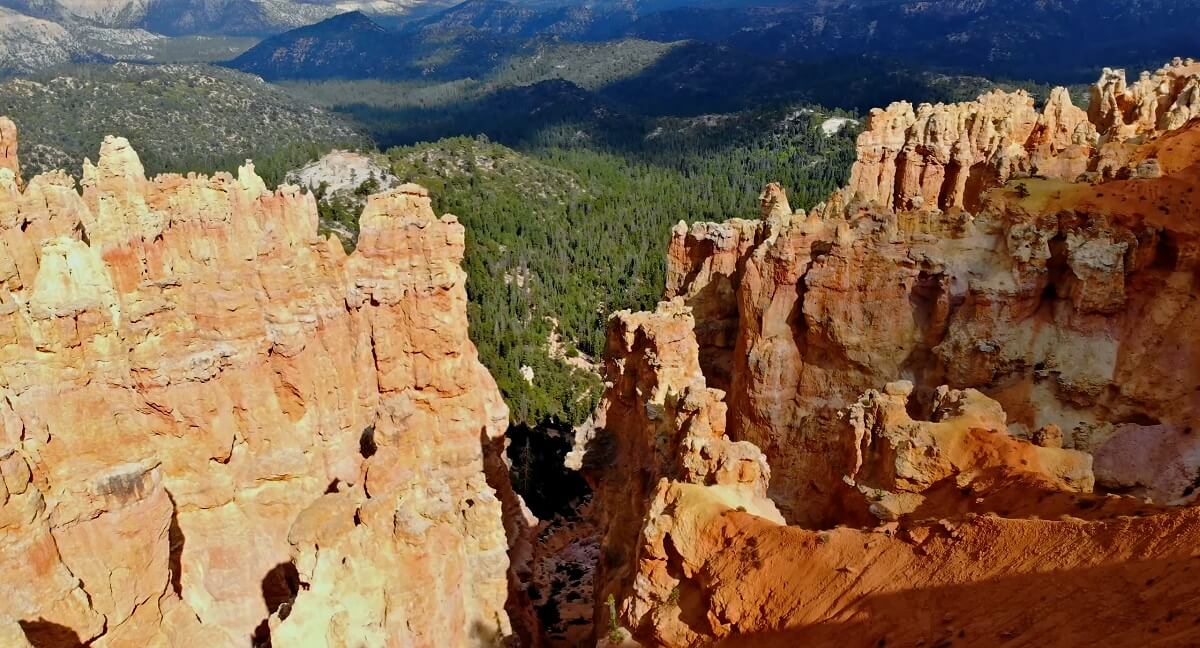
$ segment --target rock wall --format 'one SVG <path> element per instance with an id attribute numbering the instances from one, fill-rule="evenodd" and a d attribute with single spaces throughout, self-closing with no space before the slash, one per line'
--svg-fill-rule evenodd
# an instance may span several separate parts
<path id="1" fill-rule="evenodd" d="M 1126 83 L 1124 70 L 1106 69 L 1093 87 L 1087 111 L 1074 106 L 1066 88 L 1054 88 L 1040 113 L 1029 93 L 993 91 L 972 102 L 916 106 L 904 101 L 871 112 L 858 142 L 858 155 L 849 184 L 838 199 L 845 202 L 861 202 L 893 210 L 979 210 L 983 192 L 1014 177 L 1034 175 L 1071 181 L 1088 172 L 1115 173 L 1128 155 L 1127 142 L 1177 129 L 1200 114 L 1200 62 L 1179 59 L 1153 73 L 1145 72 L 1132 86 Z"/>
<path id="2" fill-rule="evenodd" d="M 604 532 L 601 556 L 594 575 L 598 602 L 633 590 L 637 597 L 623 600 L 621 618 L 644 619 L 638 624 L 651 628 L 660 622 L 653 615 L 651 586 L 657 592 L 671 567 L 662 547 L 654 557 L 634 551 L 661 512 L 678 482 L 712 487 L 729 507 L 746 506 L 769 519 L 784 522 L 765 493 L 770 471 L 760 450 L 749 443 L 731 441 L 725 434 L 726 411 L 723 392 L 707 386 L 699 365 L 699 351 L 694 332 L 695 322 L 689 309 L 680 300 L 662 303 L 656 313 L 617 313 L 610 321 L 607 374 L 611 384 L 599 408 L 600 424 L 613 434 L 591 440 L 605 445 L 588 449 L 589 474 L 603 476 L 593 482 Z M 605 628 L 612 621 L 609 610 L 601 605 L 595 620 L 596 628 Z"/>
<path id="3" fill-rule="evenodd" d="M 18 153 L 18 143 L 16 126 L 11 120 L 5 117 L 0 117 L 0 168 L 9 169 L 19 182 L 20 172 Z"/>
<path id="4" fill-rule="evenodd" d="M 274 637 L 276 645 L 350 646 L 370 636 L 376 645 L 465 645 L 466 637 L 508 637 L 506 540 L 497 495 L 484 479 L 483 448 L 504 435 L 508 412 L 467 336 L 463 229 L 452 216 L 434 217 L 426 191 L 411 184 L 373 198 L 365 211 L 361 246 L 349 257 L 336 240 L 317 237 L 316 203 L 293 187 L 269 192 L 248 163 L 237 175 L 145 177 L 139 158 L 124 139 L 107 138 L 95 165 L 85 161 L 81 195 L 64 173 L 37 176 L 22 189 L 15 168 L 15 129 L 0 127 L 0 149 L 13 164 L 0 167 L 0 472 L 0 564 L 5 574 L 0 616 L 18 623 L 34 645 L 105 645 L 240 646 Z"/>
<path id="5" fill-rule="evenodd" d="M 610 389 L 602 405 L 604 432 L 590 440 L 588 471 L 595 479 L 604 547 L 596 571 L 596 626 L 600 645 L 690 646 L 899 645 L 987 645 L 1028 641 L 1070 645 L 1080 641 L 1135 647 L 1157 633 L 1188 644 L 1200 635 L 1183 610 L 1200 595 L 1188 573 L 1194 566 L 1192 544 L 1200 534 L 1200 509 L 1157 506 L 1140 498 L 1094 494 L 1091 455 L 1059 447 L 1061 440 L 1047 429 L 1032 442 L 1009 435 L 1001 406 L 975 390 L 938 390 L 930 421 L 914 420 L 909 413 L 912 383 L 902 382 L 865 394 L 826 435 L 831 457 L 841 452 L 852 471 L 839 478 L 858 490 L 842 499 L 842 524 L 827 532 L 787 526 L 766 491 L 771 469 L 753 444 L 731 440 L 723 428 L 723 393 L 703 385 L 690 310 L 678 300 L 661 304 L 655 313 L 617 313 L 610 328 Z"/>
<path id="6" fill-rule="evenodd" d="M 825 430 L 863 393 L 901 379 L 914 382 L 916 410 L 928 410 L 938 386 L 979 389 L 1003 404 L 1012 433 L 1025 437 L 1051 424 L 1063 431 L 1068 446 L 1106 456 L 1105 445 L 1151 427 L 1160 438 L 1184 437 L 1200 414 L 1200 369 L 1192 342 L 1180 333 L 1197 325 L 1200 312 L 1194 297 L 1198 238 L 1186 196 L 1200 181 L 1194 162 L 1200 157 L 1200 127 L 1192 125 L 1125 145 L 1123 173 L 1084 182 L 1030 177 L 982 194 L 978 211 L 898 210 L 838 203 L 844 194 L 810 212 L 676 228 L 670 247 L 667 297 L 682 297 L 695 313 L 702 368 L 728 394 L 730 434 L 760 446 L 776 469 L 771 493 L 789 521 L 820 527 L 836 521 L 840 506 L 832 493 L 849 460 L 827 447 Z M 1146 464 L 1136 476 L 1104 459 L 1097 477 L 1105 488 L 1157 493 L 1156 501 L 1171 501 L 1192 495 L 1181 475 L 1199 469 L 1189 449 L 1178 456 L 1170 493 L 1160 487 L 1166 478 Z"/>
<path id="7" fill-rule="evenodd" d="M 1200 116 L 1200 64 L 1193 59 L 1178 59 L 1154 72 L 1142 72 L 1136 82 L 1128 85 L 1125 70 L 1105 68 L 1100 79 L 1092 88 L 1088 115 L 1109 141 L 1121 141 L 1180 128 L 1193 118 Z"/>
<path id="8" fill-rule="evenodd" d="M 1100 79 L 1098 97 L 1116 97 L 1117 113 L 1094 100 L 1090 114 L 1071 105 L 1066 91 L 1058 88 L 1040 113 L 1026 95 L 993 93 L 966 104 L 916 108 L 901 103 L 871 115 L 849 187 L 808 213 L 792 212 L 780 187 L 767 187 L 760 219 L 676 226 L 669 250 L 667 300 L 657 313 L 615 315 L 608 348 L 609 387 L 595 431 L 580 435 L 576 461 L 596 484 L 600 525 L 605 531 L 597 574 L 597 630 L 619 626 L 644 646 L 856 644 L 861 646 L 1100 641 L 1134 647 L 1163 632 L 1182 644 L 1200 640 L 1200 630 L 1181 619 L 1178 602 L 1200 599 L 1186 577 L 1195 533 L 1200 412 L 1200 349 L 1190 332 L 1200 329 L 1200 225 L 1189 199 L 1200 185 L 1200 121 L 1186 121 L 1196 64 L 1177 60 L 1131 91 Z M 738 447 L 737 457 L 766 456 L 738 491 L 681 468 L 693 456 L 683 440 L 694 417 L 716 447 Z M 1132 131 L 1131 107 L 1152 105 L 1157 112 Z M 1136 603 L 1126 599 L 1144 572 Z"/>

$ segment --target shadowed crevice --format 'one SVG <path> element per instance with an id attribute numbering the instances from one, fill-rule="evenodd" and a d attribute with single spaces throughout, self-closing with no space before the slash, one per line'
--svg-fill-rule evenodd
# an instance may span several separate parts
<path id="1" fill-rule="evenodd" d="M 185 543 L 185 538 L 178 521 L 178 510 L 173 497 L 168 490 L 167 495 L 172 505 L 172 510 L 168 532 L 170 580 L 173 591 L 178 595 L 182 596 L 182 556 Z"/>
<path id="2" fill-rule="evenodd" d="M 35 620 L 20 620 L 19 624 L 25 634 L 28 641 L 35 648 L 81 648 L 85 646 L 75 631 L 68 627 L 39 618 Z"/>

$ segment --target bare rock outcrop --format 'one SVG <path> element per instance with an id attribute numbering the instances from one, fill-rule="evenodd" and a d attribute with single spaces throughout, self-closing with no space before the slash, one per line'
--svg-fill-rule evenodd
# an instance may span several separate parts
<path id="1" fill-rule="evenodd" d="M 278 645 L 354 645 L 368 635 L 385 645 L 451 645 L 470 636 L 507 637 L 506 541 L 497 496 L 483 475 L 483 445 L 504 433 L 508 413 L 466 334 L 462 228 L 452 216 L 434 217 L 425 190 L 409 185 L 372 198 L 363 217 L 363 240 L 350 257 L 335 239 L 318 237 L 315 201 L 292 186 L 269 192 L 249 163 L 236 174 L 145 177 L 138 156 L 124 139 L 108 138 L 95 165 L 85 161 L 81 195 L 64 173 L 36 176 L 24 187 L 0 169 L 0 475 L 0 563 L 6 576 L 0 616 L 17 621 L 28 635 L 67 633 L 90 645 L 240 646 L 278 631 Z"/>
<path id="2" fill-rule="evenodd" d="M 663 601 L 680 595 L 671 591 L 679 582 L 671 567 L 669 551 L 652 530 L 656 519 L 667 514 L 684 485 L 709 486 L 727 507 L 749 510 L 782 523 L 783 519 L 765 494 L 770 473 L 762 453 L 752 444 L 730 440 L 725 433 L 726 411 L 722 391 L 707 387 L 701 370 L 691 311 L 679 301 L 663 302 L 654 313 L 616 313 L 610 322 L 607 372 L 611 384 L 599 408 L 601 425 L 612 434 L 590 440 L 605 445 L 588 449 L 592 465 L 585 468 L 585 474 L 592 478 L 605 549 L 595 572 L 597 601 L 633 592 L 620 606 L 621 618 L 642 629 L 681 622 L 657 615 Z M 606 608 L 598 611 L 595 627 L 604 628 L 612 621 Z"/>
<path id="3" fill-rule="evenodd" d="M 791 211 L 780 187 L 767 187 L 760 219 L 676 226 L 671 235 L 666 301 L 656 313 L 615 315 L 606 358 L 611 385 L 581 463 L 598 489 L 603 536 L 595 602 L 598 633 L 614 619 L 642 646 L 922 645 L 1091 642 L 1137 647 L 1153 634 L 1183 645 L 1200 641 L 1195 624 L 1181 620 L 1179 602 L 1200 600 L 1200 592 L 1186 576 L 1200 522 L 1195 505 L 1200 459 L 1193 436 L 1200 419 L 1200 348 L 1190 331 L 1200 330 L 1200 227 L 1188 198 L 1200 188 L 1200 120 L 1191 119 L 1193 62 L 1178 61 L 1131 88 L 1102 80 L 1090 113 L 1073 106 L 1065 90 L 1055 90 L 1041 112 L 1026 94 L 993 93 L 957 106 L 895 106 L 871 114 L 850 186 L 808 213 Z M 732 489 L 688 469 L 692 420 L 759 476 Z"/>
<path id="4" fill-rule="evenodd" d="M 1109 141 L 1123 141 L 1146 135 L 1151 135 L 1180 128 L 1193 118 L 1200 116 L 1200 64 L 1194 59 L 1178 59 L 1154 72 L 1142 72 L 1137 81 L 1131 84 L 1127 82 L 1125 70 L 1105 68 L 1100 79 L 1092 88 L 1089 117 Z"/>
<path id="5" fill-rule="evenodd" d="M 1144 646 L 1148 637 L 1163 636 L 1173 645 L 1189 645 L 1198 639 L 1194 616 L 1184 612 L 1198 597 L 1193 575 L 1193 546 L 1200 537 L 1200 510 L 1191 507 L 1166 514 L 1096 520 L 1073 518 L 1042 520 L 984 516 L 862 529 L 846 527 L 820 531 L 780 525 L 752 511 L 733 508 L 712 488 L 679 484 L 647 527 L 648 540 L 670 557 L 658 571 L 672 574 L 680 583 L 654 603 L 654 621 L 633 632 L 640 646 L 741 646 L 761 648 L 834 645 L 858 648 L 899 645 L 1071 645 Z"/>
<path id="6" fill-rule="evenodd" d="M 973 102 L 913 106 L 905 101 L 872 111 L 858 142 L 858 155 L 849 184 L 838 199 L 842 203 L 861 203 L 894 210 L 979 210 L 983 193 L 1016 177 L 1033 175 L 1071 181 L 1089 172 L 1113 176 L 1126 166 L 1131 149 L 1125 144 L 1171 131 L 1200 116 L 1200 62 L 1177 59 L 1154 73 L 1143 72 L 1137 82 L 1127 84 L 1125 71 L 1106 68 L 1092 90 L 1087 110 L 1075 106 L 1066 88 L 1055 88 L 1039 113 L 1032 96 L 1024 92 L 989 92 Z"/>
<path id="7" fill-rule="evenodd" d="M 1084 111 L 1074 106 L 1066 89 L 1056 89 L 1041 114 L 1035 108 L 1033 97 L 1022 91 L 1010 93 L 994 91 L 968 103 L 913 106 L 906 102 L 895 103 L 884 110 L 872 110 L 858 144 L 859 152 L 847 191 L 852 198 L 885 208 L 905 209 L 976 209 L 982 188 L 1005 183 L 1009 178 L 1034 172 L 1073 179 L 1084 171 L 1098 135 Z"/>
<path id="8" fill-rule="evenodd" d="M 361 313 L 369 330 L 389 333 L 372 347 L 380 400 L 363 471 L 366 479 L 343 491 L 328 494 L 303 511 L 288 536 L 303 589 L 272 634 L 284 645 L 356 646 L 361 645 L 492 645 L 512 633 L 503 607 L 508 591 L 506 572 L 508 543 L 501 523 L 502 504 L 485 479 L 481 442 L 504 435 L 508 412 L 491 377 L 479 363 L 467 334 L 465 272 L 460 266 L 464 247 L 464 229 L 453 216 L 435 217 L 426 191 L 406 184 L 394 191 L 372 197 L 362 215 L 359 247 L 346 265 L 350 279 L 349 305 Z"/>
<path id="9" fill-rule="evenodd" d="M 870 391 L 845 412 L 850 431 L 838 431 L 843 440 L 853 439 L 853 472 L 844 478 L 868 500 L 870 513 L 884 521 L 893 521 L 909 516 L 918 519 L 953 516 L 968 512 L 1001 512 L 1012 517 L 1033 493 L 1092 493 L 1094 486 L 1091 455 L 1076 450 L 1046 447 L 1010 436 L 1002 406 L 973 388 L 961 391 L 940 387 L 935 394 L 929 420 L 914 420 L 909 410 L 913 384 L 907 381 L 888 384 L 883 391 Z"/>
<path id="10" fill-rule="evenodd" d="M 694 311 L 703 371 L 728 393 L 730 435 L 761 447 L 775 468 L 771 495 L 791 522 L 821 526 L 838 519 L 837 479 L 852 472 L 845 454 L 830 445 L 826 429 L 864 393 L 899 379 L 912 380 L 918 409 L 927 409 L 938 386 L 978 389 L 1004 406 L 1012 434 L 1025 438 L 1052 424 L 1060 429 L 1067 447 L 1096 453 L 1122 424 L 1154 427 L 1173 437 L 1183 434 L 1200 415 L 1195 389 L 1200 379 L 1189 341 L 1178 333 L 1195 327 L 1200 314 L 1191 288 L 1199 240 L 1184 197 L 1200 180 L 1195 164 L 1200 128 L 1187 126 L 1132 147 L 1130 161 L 1153 160 L 1160 174 L 1090 184 L 1048 179 L 1015 179 L 1008 189 L 988 192 L 977 214 L 867 209 L 830 212 L 828 208 L 762 220 L 676 227 L 671 245 L 668 297 L 682 297 Z M 1104 463 L 1096 476 L 1101 484 L 1129 483 L 1129 475 L 1111 478 Z M 1156 501 L 1184 497 L 1182 486 L 1170 494 L 1159 492 Z M 1182 473 L 1200 468 L 1190 458 Z"/>
<path id="11" fill-rule="evenodd" d="M 0 169 L 6 169 L 12 172 L 14 178 L 19 179 L 20 175 L 18 152 L 18 138 L 16 126 L 8 117 L 0 117 Z"/>
<path id="12" fill-rule="evenodd" d="M 731 440 L 721 428 L 722 392 L 703 388 L 695 340 L 686 329 L 691 314 L 677 301 L 661 304 L 655 313 L 619 313 L 613 320 L 608 359 L 616 377 L 601 407 L 608 435 L 591 439 L 596 463 L 587 469 L 595 481 L 604 536 L 597 571 L 597 625 L 601 645 L 684 646 L 791 646 L 839 642 L 854 646 L 937 644 L 951 639 L 978 646 L 1007 641 L 1110 641 L 1112 645 L 1135 646 L 1154 628 L 1186 641 L 1198 637 L 1194 624 L 1169 611 L 1200 596 L 1185 574 L 1193 561 L 1191 544 L 1200 534 L 1200 509 L 1157 507 L 1136 498 L 1092 494 L 1091 456 L 1079 451 L 1044 447 L 1010 436 L 1000 404 L 974 390 L 939 390 L 929 421 L 914 420 L 908 412 L 911 383 L 895 383 L 866 395 L 845 413 L 844 425 L 828 430 L 831 445 L 850 455 L 855 471 L 844 478 L 859 489 L 859 505 L 879 518 L 873 523 L 856 516 L 849 498 L 842 525 L 825 531 L 786 526 L 765 489 L 770 472 L 754 445 Z M 1122 611 L 1100 620 L 1078 612 L 1079 603 Z M 1130 586 L 1146 594 L 1127 601 Z"/>

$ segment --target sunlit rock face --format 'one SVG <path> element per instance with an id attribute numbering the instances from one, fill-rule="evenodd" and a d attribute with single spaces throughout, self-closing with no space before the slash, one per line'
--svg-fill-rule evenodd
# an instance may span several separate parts
<path id="1" fill-rule="evenodd" d="M 730 435 L 760 445 L 773 466 L 772 495 L 790 521 L 820 526 L 836 520 L 841 506 L 830 501 L 830 485 L 849 472 L 850 456 L 828 449 L 828 431 L 863 394 L 900 379 L 913 382 L 912 410 L 929 410 L 939 386 L 979 389 L 1007 411 L 1006 427 L 1018 437 L 1029 437 L 1050 425 L 1060 430 L 1068 447 L 1101 456 L 1096 477 L 1102 487 L 1156 491 L 1156 502 L 1191 496 L 1181 468 L 1172 470 L 1174 490 L 1163 492 L 1164 477 L 1146 465 L 1136 477 L 1109 460 L 1103 448 L 1151 427 L 1159 438 L 1182 436 L 1200 414 L 1200 369 L 1187 331 L 1197 324 L 1194 275 L 1197 265 L 1197 227 L 1187 197 L 1200 182 L 1197 126 L 1190 122 L 1181 128 L 1139 136 L 1094 150 L 1082 178 L 1017 178 L 979 194 L 980 209 L 885 209 L 868 196 L 846 189 L 809 213 L 768 214 L 762 219 L 676 227 L 670 248 L 667 296 L 680 297 L 694 310 L 703 373 L 727 391 Z M 1094 173 L 1096 166 L 1112 162 L 1118 145 L 1122 166 L 1107 175 Z M 1195 463 L 1185 438 L 1176 462 Z M 876 136 L 868 131 L 859 141 L 868 156 Z M 1172 75 L 1193 69 L 1181 61 L 1165 68 Z M 1004 114 L 987 121 L 1008 123 Z M 925 131 L 913 126 L 906 138 Z"/>
<path id="2" fill-rule="evenodd" d="M 249 164 L 232 174 L 145 177 L 137 155 L 123 138 L 107 138 L 96 163 L 84 162 L 81 193 L 64 173 L 37 176 L 23 186 L 16 175 L 15 127 L 0 119 L 0 475 L 0 560 L 5 572 L 0 618 L 14 620 L 32 640 L 60 635 L 99 645 L 242 646 L 275 634 L 277 645 L 358 646 L 365 636 L 380 639 L 375 645 L 457 645 L 471 637 L 503 638 L 512 631 L 505 612 L 507 545 L 497 494 L 484 478 L 483 447 L 504 435 L 508 413 L 467 335 L 463 229 L 453 216 L 435 217 L 424 189 L 408 185 L 370 199 L 358 250 L 348 257 L 338 241 L 317 236 L 317 211 L 312 197 L 288 186 L 269 192 Z"/>
<path id="3" fill-rule="evenodd" d="M 1106 71 L 1088 111 L 1073 106 L 1062 88 L 1039 110 L 1027 95 L 993 93 L 966 104 L 916 107 L 901 103 L 873 114 L 862 136 L 851 184 L 809 212 L 791 212 L 779 187 L 767 187 L 761 218 L 676 226 L 669 249 L 667 299 L 656 313 L 614 315 L 608 347 L 609 389 L 593 432 L 581 434 L 573 459 L 598 487 L 598 517 L 605 532 L 597 573 L 597 635 L 622 634 L 650 646 L 926 645 L 1098 641 L 1132 647 L 1161 632 L 1185 642 L 1200 640 L 1200 630 L 1170 611 L 1200 595 L 1187 576 L 1200 520 L 1194 507 L 1200 471 L 1200 348 L 1192 332 L 1200 330 L 1200 224 L 1190 198 L 1200 186 L 1200 123 L 1189 116 L 1199 66 L 1177 61 L 1128 88 Z M 705 447 L 735 448 L 739 478 L 720 481 L 684 467 L 695 462 L 690 429 L 701 420 Z M 705 460 L 722 466 L 732 449 Z M 1129 587 L 1146 594 L 1131 602 Z"/>
<path id="4" fill-rule="evenodd" d="M 15 124 L 8 118 L 0 117 L 0 168 L 7 169 L 12 172 L 15 177 L 19 179 L 20 175 L 17 132 Z"/>
<path id="5" fill-rule="evenodd" d="M 1036 109 L 1034 98 L 1024 92 L 989 92 L 973 102 L 916 106 L 904 101 L 871 112 L 858 142 L 858 156 L 843 197 L 894 210 L 963 209 L 978 210 L 984 192 L 1013 178 L 1033 175 L 1071 181 L 1088 172 L 1116 173 L 1128 158 L 1130 142 L 1180 128 L 1200 113 L 1200 65 L 1192 60 L 1177 59 L 1153 73 L 1144 72 L 1134 84 L 1127 84 L 1125 71 L 1106 69 L 1091 90 L 1090 104 L 1086 110 L 1075 106 L 1066 88 L 1054 88 L 1044 106 Z"/>

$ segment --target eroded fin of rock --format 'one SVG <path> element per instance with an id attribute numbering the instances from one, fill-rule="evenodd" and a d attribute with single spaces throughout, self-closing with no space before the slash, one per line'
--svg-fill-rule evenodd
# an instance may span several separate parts
<path id="1" fill-rule="evenodd" d="M 232 646 L 277 637 L 275 645 L 357 646 L 367 638 L 407 645 L 464 645 L 509 637 L 507 539 L 496 492 L 484 478 L 484 447 L 504 437 L 508 412 L 467 335 L 463 229 L 453 216 L 435 217 L 425 190 L 411 185 L 374 197 L 363 218 L 363 239 L 349 257 L 335 239 L 318 237 L 316 202 L 293 186 L 269 191 L 248 162 L 236 174 L 146 176 L 137 154 L 122 137 L 105 139 L 97 163 L 84 162 L 82 191 L 62 172 L 38 176 L 23 187 L 16 178 L 15 128 L 0 119 L 0 468 L 0 562 L 6 575 L 0 617 L 13 620 L 33 644 L 63 636 L 90 645 Z"/>

